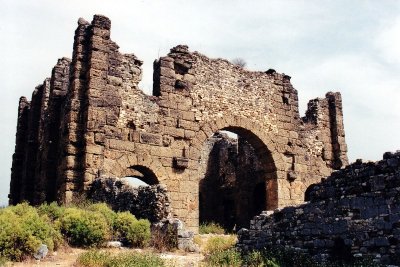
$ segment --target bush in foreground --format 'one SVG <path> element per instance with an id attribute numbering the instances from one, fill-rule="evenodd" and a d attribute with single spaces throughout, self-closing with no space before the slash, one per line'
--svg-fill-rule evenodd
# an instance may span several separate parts
<path id="1" fill-rule="evenodd" d="M 121 240 L 125 243 L 130 246 L 137 247 L 144 247 L 148 245 L 151 237 L 150 226 L 150 221 L 141 219 L 137 220 L 130 212 L 119 212 L 116 217 L 114 225 L 114 229 Z"/>
<path id="2" fill-rule="evenodd" d="M 60 218 L 63 214 L 65 210 L 65 207 L 61 206 L 60 206 L 55 202 L 53 202 L 49 204 L 45 203 L 36 208 L 38 209 L 37 210 L 40 215 L 45 215 L 53 222 Z"/>
<path id="3" fill-rule="evenodd" d="M 51 250 L 56 249 L 61 242 L 62 241 L 60 232 L 52 226 L 51 222 L 47 215 L 39 215 L 36 209 L 30 206 L 26 202 L 18 205 L 5 208 L 0 210 L 0 256 L 1 256 L 14 261 L 20 261 L 29 256 L 35 253 L 41 244 L 45 244 Z"/>
<path id="4" fill-rule="evenodd" d="M 102 245 L 105 241 L 109 239 L 110 233 L 110 228 L 104 216 L 100 213 L 87 210 L 83 210 L 76 208 L 67 208 L 64 213 L 59 220 L 61 232 L 66 238 L 69 244 L 76 246 L 89 247 L 93 247 Z"/>
<path id="5" fill-rule="evenodd" d="M 92 250 L 81 254 L 77 260 L 77 266 L 86 267 L 129 267 L 133 266 L 140 267 L 161 267 L 166 266 L 165 262 L 159 256 L 149 253 L 126 252 L 113 255 L 110 253 L 96 250 Z"/>

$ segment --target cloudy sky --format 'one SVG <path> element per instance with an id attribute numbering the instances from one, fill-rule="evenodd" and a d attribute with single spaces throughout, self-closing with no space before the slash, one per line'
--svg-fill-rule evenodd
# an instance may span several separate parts
<path id="1" fill-rule="evenodd" d="M 122 52 L 134 53 L 144 61 L 144 76 L 140 87 L 149 94 L 152 86 L 152 64 L 153 60 L 168 53 L 169 49 L 178 44 L 188 44 L 191 51 L 198 51 L 208 56 L 230 59 L 241 57 L 247 62 L 247 68 L 251 70 L 265 70 L 272 68 L 292 76 L 292 82 L 299 94 L 301 112 L 304 113 L 308 100 L 317 97 L 323 97 L 327 91 L 341 91 L 343 100 L 346 136 L 351 161 L 360 158 L 371 160 L 379 160 L 384 152 L 400 149 L 400 1 L 325 1 L 321 0 L 309 1 L 239 1 L 231 0 L 177 1 L 158 0 L 101 1 L 63 0 L 0 0 L 0 78 L 1 84 L 0 111 L 0 205 L 6 205 L 9 187 L 11 160 L 14 148 L 18 98 L 23 95 L 30 99 L 34 87 L 50 76 L 51 69 L 60 57 L 71 57 L 74 32 L 79 16 L 91 21 L 94 14 L 104 14 L 112 20 L 112 39 L 118 43 Z"/>

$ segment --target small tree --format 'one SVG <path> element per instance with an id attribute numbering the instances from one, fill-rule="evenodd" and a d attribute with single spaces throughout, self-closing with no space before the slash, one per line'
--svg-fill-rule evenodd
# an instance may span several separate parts
<path id="1" fill-rule="evenodd" d="M 240 67 L 244 68 L 246 65 L 247 64 L 243 58 L 236 58 L 232 60 L 232 63 Z"/>

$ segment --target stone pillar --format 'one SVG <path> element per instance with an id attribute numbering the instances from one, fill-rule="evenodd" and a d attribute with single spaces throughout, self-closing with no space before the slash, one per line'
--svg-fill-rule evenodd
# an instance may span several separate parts
<path id="1" fill-rule="evenodd" d="M 88 105 L 85 117 L 87 117 L 85 139 L 86 145 L 84 153 L 85 157 L 83 164 L 84 171 L 83 186 L 86 190 L 96 177 L 98 177 L 104 161 L 104 153 L 105 137 L 106 127 L 111 133 L 119 131 L 112 128 L 117 125 L 121 103 L 121 99 L 118 93 L 118 86 L 122 83 L 122 79 L 116 69 L 110 70 L 113 74 L 112 78 L 108 76 L 109 69 L 110 53 L 114 52 L 113 56 L 113 61 L 118 65 L 118 59 L 116 54 L 118 53 L 118 46 L 110 40 L 111 21 L 106 17 L 99 15 L 95 15 L 92 22 L 90 42 L 89 47 L 89 69 L 87 75 L 88 79 L 87 88 Z"/>
<path id="2" fill-rule="evenodd" d="M 38 159 L 39 163 L 37 167 L 36 174 L 38 181 L 35 193 L 35 201 L 37 204 L 42 203 L 45 201 L 49 202 L 56 201 L 57 197 L 56 181 L 57 173 L 58 159 L 61 132 L 60 131 L 62 109 L 64 106 L 64 102 L 69 83 L 69 70 L 71 59 L 63 58 L 58 60 L 57 65 L 53 68 L 51 78 L 49 81 L 50 90 L 45 112 L 42 116 L 43 121 L 41 138 Z"/>
<path id="3" fill-rule="evenodd" d="M 41 172 L 46 162 L 43 154 L 46 146 L 47 146 L 47 142 L 45 134 L 45 125 L 47 120 L 48 114 L 48 106 L 50 91 L 50 80 L 48 77 L 41 86 L 42 90 L 42 94 L 41 99 L 39 115 L 38 114 L 39 121 L 37 121 L 38 125 L 37 143 L 36 160 L 36 164 L 34 172 L 34 176 L 29 179 L 33 179 L 34 186 L 34 190 L 31 202 L 33 204 L 39 204 L 43 202 L 45 191 L 44 193 L 45 183 L 41 176 Z"/>
<path id="4" fill-rule="evenodd" d="M 85 144 L 84 135 L 84 125 L 85 120 L 84 116 L 85 100 L 85 86 L 87 81 L 88 59 L 88 49 L 90 41 L 89 33 L 91 28 L 89 23 L 83 19 L 79 19 L 78 23 L 78 27 L 75 32 L 72 62 L 70 76 L 70 83 L 68 91 L 65 109 L 62 115 L 63 124 L 60 129 L 62 133 L 60 146 L 61 150 L 59 162 L 59 166 L 56 186 L 58 190 L 58 201 L 65 203 L 72 201 L 73 193 L 82 190 L 83 173 L 82 168 L 82 158 Z"/>
<path id="5" fill-rule="evenodd" d="M 22 180 L 21 193 L 22 199 L 32 203 L 34 202 L 34 194 L 36 179 L 36 167 L 38 163 L 39 136 L 40 130 L 40 119 L 42 111 L 42 105 L 45 101 L 44 102 L 42 98 L 46 96 L 46 88 L 45 84 L 36 87 L 32 95 L 32 100 L 30 104 L 30 109 L 28 117 L 27 136 L 27 143 L 25 148 L 24 163 L 24 167 L 22 176 Z"/>
<path id="6" fill-rule="evenodd" d="M 338 92 L 334 93 L 329 91 L 326 95 L 329 105 L 329 113 L 330 123 L 331 139 L 333 156 L 332 163 L 332 167 L 335 169 L 339 169 L 344 166 L 348 165 L 347 150 L 347 146 L 345 142 L 345 136 L 343 120 L 343 115 L 341 94 Z"/>
<path id="7" fill-rule="evenodd" d="M 326 98 L 319 98 L 309 101 L 308 106 L 304 120 L 307 122 L 315 125 L 317 132 L 317 140 L 323 144 L 322 158 L 326 163 L 329 168 L 335 169 L 339 169 L 344 166 L 348 165 L 347 152 L 347 147 L 345 142 L 345 138 L 343 122 L 342 102 L 340 93 L 327 92 Z"/>
<path id="8" fill-rule="evenodd" d="M 21 97 L 19 101 L 18 112 L 18 116 L 16 136 L 16 140 L 15 151 L 13 155 L 11 174 L 10 190 L 9 199 L 9 204 L 14 205 L 20 202 L 23 198 L 21 188 L 23 185 L 23 171 L 25 168 L 24 163 L 25 151 L 27 143 L 28 125 L 28 119 L 30 107 L 30 103 L 25 97 Z"/>

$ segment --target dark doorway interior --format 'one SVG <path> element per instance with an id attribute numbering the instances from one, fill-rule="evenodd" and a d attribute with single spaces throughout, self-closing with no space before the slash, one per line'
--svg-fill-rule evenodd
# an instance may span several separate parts
<path id="1" fill-rule="evenodd" d="M 275 171 L 267 168 L 273 164 L 269 164 L 257 155 L 256 151 L 247 139 L 240 135 L 236 135 L 229 133 L 217 132 L 207 143 L 210 152 L 209 152 L 204 179 L 200 180 L 199 210 L 200 208 L 200 224 L 214 222 L 224 227 L 228 232 L 238 230 L 243 227 L 248 227 L 251 219 L 256 215 L 260 214 L 267 206 L 267 185 L 268 173 Z"/>

